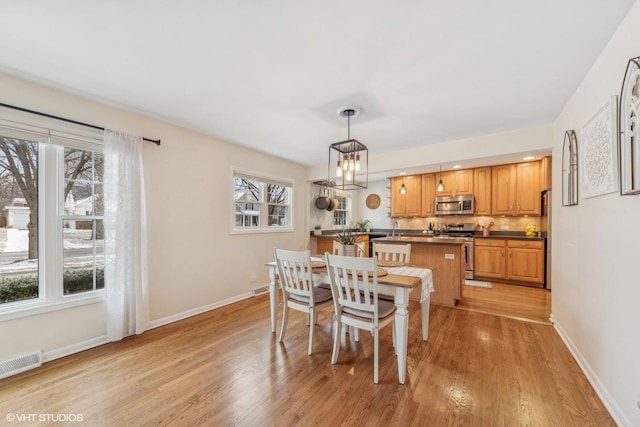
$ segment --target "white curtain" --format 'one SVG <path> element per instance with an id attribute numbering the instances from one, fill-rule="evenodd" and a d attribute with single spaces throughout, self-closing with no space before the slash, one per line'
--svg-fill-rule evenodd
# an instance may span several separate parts
<path id="1" fill-rule="evenodd" d="M 105 260 L 105 284 L 107 303 L 107 333 L 111 341 L 116 341 L 130 335 L 143 333 L 147 328 L 149 320 L 149 305 L 148 298 L 146 218 L 142 155 L 142 138 L 117 131 L 105 130 L 104 147 L 104 190 Z"/>

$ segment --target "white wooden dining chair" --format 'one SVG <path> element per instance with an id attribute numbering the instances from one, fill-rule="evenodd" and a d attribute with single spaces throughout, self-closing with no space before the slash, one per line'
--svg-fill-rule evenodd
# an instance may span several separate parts
<path id="1" fill-rule="evenodd" d="M 372 256 L 376 257 L 380 266 L 388 266 L 388 267 L 409 265 L 410 260 L 411 250 L 411 244 L 389 244 L 374 242 L 372 250 L 373 252 Z"/>
<path id="2" fill-rule="evenodd" d="M 281 329 L 279 337 L 279 342 L 283 341 L 286 332 L 290 308 L 303 312 L 307 315 L 307 322 L 309 329 L 308 356 L 312 354 L 313 338 L 313 333 L 318 311 L 332 306 L 332 294 L 330 290 L 316 287 L 313 277 L 310 255 L 310 251 L 292 251 L 274 248 L 274 254 L 278 270 L 279 278 L 283 294 L 283 316 Z"/>
<path id="3" fill-rule="evenodd" d="M 326 254 L 326 261 L 334 303 L 334 342 L 331 363 L 336 365 L 340 349 L 342 324 L 370 331 L 374 338 L 374 383 L 378 383 L 379 349 L 379 329 L 389 324 L 393 324 L 396 306 L 391 302 L 378 299 L 378 273 L 377 260 L 373 258 L 363 258 Z"/>
<path id="4" fill-rule="evenodd" d="M 365 243 L 363 242 L 357 242 L 355 245 L 356 256 L 359 257 L 364 257 L 365 255 Z M 333 241 L 333 249 L 332 251 L 334 255 L 344 255 L 343 245 L 337 241 Z"/>

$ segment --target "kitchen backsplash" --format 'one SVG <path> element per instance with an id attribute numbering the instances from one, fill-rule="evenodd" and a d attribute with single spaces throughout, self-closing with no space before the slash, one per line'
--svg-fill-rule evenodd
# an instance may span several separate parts
<path id="1" fill-rule="evenodd" d="M 434 223 L 437 230 L 437 224 L 469 223 L 478 224 L 481 220 L 487 227 L 493 220 L 494 224 L 491 228 L 491 231 L 525 231 L 525 226 L 533 225 L 536 231 L 540 231 L 541 217 L 503 217 L 475 216 L 471 217 L 467 216 L 461 216 L 459 217 L 448 217 L 444 218 L 440 217 L 422 218 L 397 218 L 400 229 L 426 229 L 429 223 Z M 390 219 L 389 226 L 393 223 L 394 219 Z"/>

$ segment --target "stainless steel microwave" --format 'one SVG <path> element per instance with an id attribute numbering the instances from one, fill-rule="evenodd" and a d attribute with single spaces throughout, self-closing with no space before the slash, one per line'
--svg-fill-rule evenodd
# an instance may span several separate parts
<path id="1" fill-rule="evenodd" d="M 462 195 L 460 196 L 453 196 L 449 197 L 445 196 L 441 196 L 435 197 L 435 215 L 439 216 L 450 215 L 474 215 L 474 199 L 473 195 Z"/>

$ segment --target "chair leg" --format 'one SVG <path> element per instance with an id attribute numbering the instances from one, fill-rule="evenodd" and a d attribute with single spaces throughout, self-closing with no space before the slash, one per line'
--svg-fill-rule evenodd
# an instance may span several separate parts
<path id="1" fill-rule="evenodd" d="M 280 333 L 279 338 L 279 342 L 282 342 L 284 338 L 286 331 L 288 320 L 289 308 L 286 301 L 285 300 L 283 307 L 283 313 L 282 324 Z"/>
<path id="2" fill-rule="evenodd" d="M 340 322 L 338 316 L 334 316 L 334 325 L 335 329 L 334 336 L 334 341 L 332 354 L 331 361 L 332 364 L 336 364 L 337 362 L 340 346 L 342 326 L 342 322 Z M 347 327 L 346 329 L 348 329 L 348 325 Z"/>
<path id="3" fill-rule="evenodd" d="M 374 383 L 377 384 L 378 382 L 378 378 L 379 356 L 379 332 L 378 328 L 374 328 L 373 334 L 374 336 Z"/>
<path id="4" fill-rule="evenodd" d="M 312 355 L 313 337 L 313 336 L 315 321 L 317 315 L 313 309 L 314 308 L 311 308 L 309 314 L 309 319 L 310 317 L 313 321 L 314 320 L 309 326 L 309 336 L 308 351 L 308 355 Z"/>

